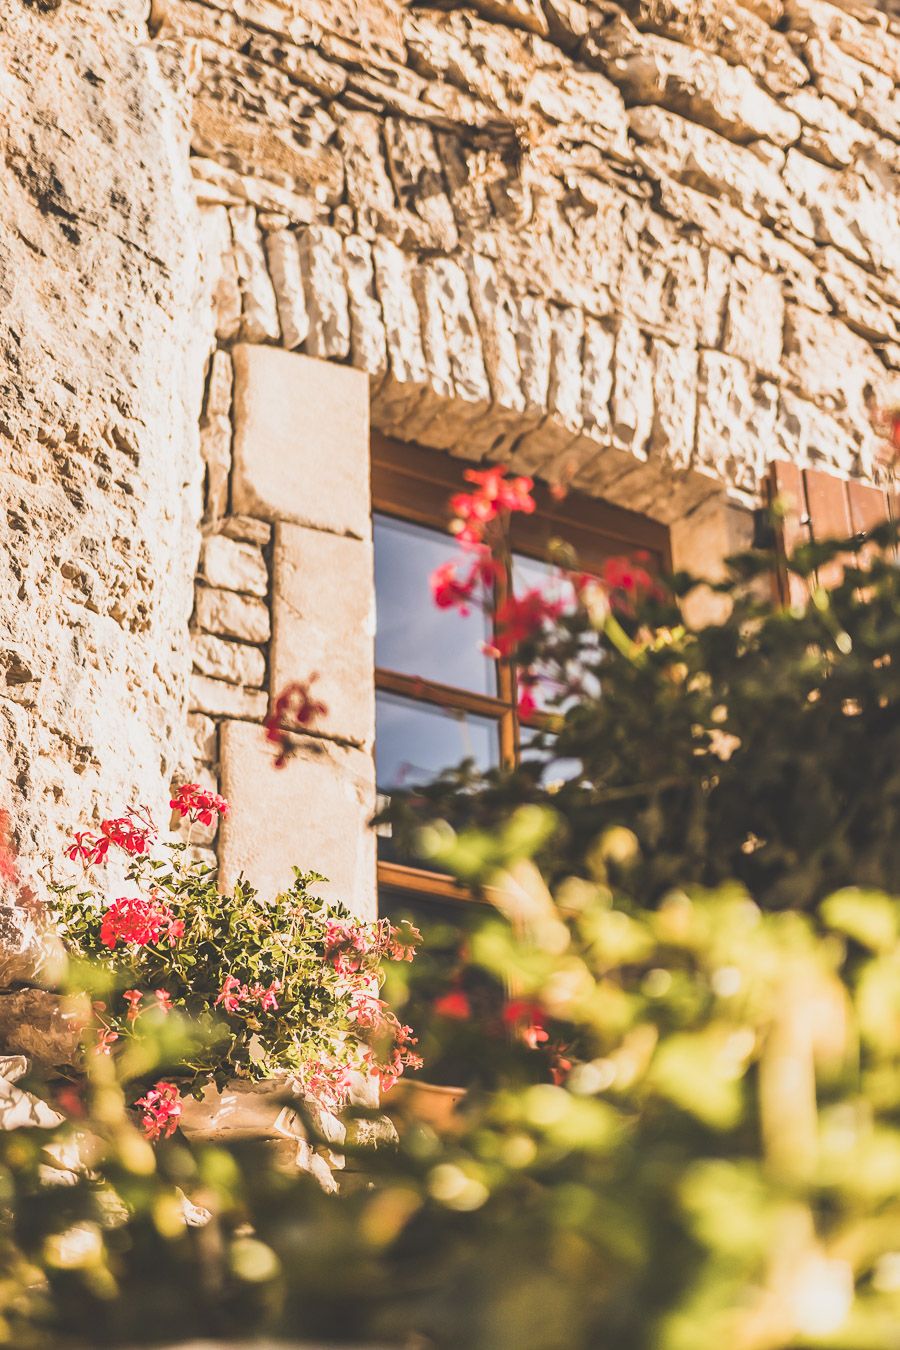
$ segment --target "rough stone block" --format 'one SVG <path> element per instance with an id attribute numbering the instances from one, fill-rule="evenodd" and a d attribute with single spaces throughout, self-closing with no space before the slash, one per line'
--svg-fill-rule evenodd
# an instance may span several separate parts
<path id="1" fill-rule="evenodd" d="M 610 401 L 613 385 L 615 338 L 613 330 L 606 324 L 588 319 L 585 323 L 582 356 L 583 381 L 581 409 L 583 424 L 587 432 L 597 441 L 608 439 L 611 435 Z"/>
<path id="2" fill-rule="evenodd" d="M 371 543 L 292 525 L 279 525 L 276 529 L 274 559 L 272 671 L 270 685 L 273 698 L 286 684 L 317 674 L 314 690 L 328 710 L 314 726 L 318 733 L 342 738 L 370 748 L 374 735 L 374 581 Z"/>
<path id="3" fill-rule="evenodd" d="M 206 266 L 210 272 L 209 283 L 211 287 L 216 337 L 222 341 L 229 341 L 238 335 L 241 319 L 241 298 L 237 267 L 234 254 L 232 232 L 227 211 L 223 205 L 205 207 L 201 214 L 201 246 Z"/>
<path id="4" fill-rule="evenodd" d="M 612 414 L 612 431 L 614 442 L 638 456 L 646 456 L 653 419 L 653 368 L 649 353 L 649 341 L 636 325 L 623 319 L 616 332 L 614 377 L 611 406 Z"/>
<path id="5" fill-rule="evenodd" d="M 751 492 L 756 489 L 764 459 L 774 447 L 777 406 L 777 387 L 771 382 L 754 378 L 745 365 L 734 358 L 716 353 L 704 352 L 700 358 L 700 392 L 697 437 L 697 462 L 699 467 Z"/>
<path id="6" fill-rule="evenodd" d="M 375 916 L 375 835 L 368 825 L 375 805 L 374 762 L 371 755 L 311 737 L 298 738 L 297 752 L 282 770 L 275 769 L 273 752 L 259 729 L 242 722 L 223 723 L 220 750 L 222 789 L 232 808 L 220 827 L 220 873 L 226 886 L 231 886 L 242 872 L 264 895 L 291 884 L 293 865 L 317 870 L 330 879 L 322 893 L 343 901 L 356 913 L 367 918 Z"/>
<path id="7" fill-rule="evenodd" d="M 277 341 L 281 335 L 275 293 L 269 275 L 253 206 L 232 207 L 230 216 L 235 248 L 235 259 L 242 296 L 242 313 L 241 336 L 250 341 Z"/>
<path id="8" fill-rule="evenodd" d="M 40 1067 L 75 1063 L 79 1052 L 81 1019 L 75 1007 L 62 996 L 37 988 L 26 988 L 0 994 L 0 1046 L 5 1054 L 24 1054 Z"/>
<path id="9" fill-rule="evenodd" d="M 861 442 L 859 436 L 843 422 L 810 401 L 798 397 L 788 389 L 782 389 L 779 396 L 775 447 L 780 454 L 798 463 L 822 463 L 847 474 L 858 472 L 860 461 Z"/>
<path id="10" fill-rule="evenodd" d="M 816 224 L 815 240 L 829 242 L 864 266 L 889 274 L 895 271 L 900 253 L 900 227 L 896 207 L 896 194 L 888 185 L 890 175 L 886 165 L 880 173 L 863 175 L 850 169 L 839 171 L 818 163 L 794 148 L 787 153 L 783 179 L 789 191 L 812 215 Z"/>
<path id="11" fill-rule="evenodd" d="M 259 648 L 236 642 L 230 642 L 208 634 L 195 634 L 192 638 L 191 649 L 194 668 L 198 673 L 235 684 L 261 688 L 265 680 L 265 657 Z"/>
<path id="12" fill-rule="evenodd" d="M 375 288 L 374 263 L 371 244 L 365 239 L 358 236 L 350 236 L 344 240 L 344 260 L 351 328 L 351 361 L 354 366 L 379 377 L 387 370 L 387 355 L 386 336 L 380 303 Z"/>
<path id="13" fill-rule="evenodd" d="M 293 232 L 286 229 L 278 229 L 266 235 L 266 252 L 270 274 L 275 290 L 278 312 L 284 345 L 289 349 L 297 348 L 304 342 L 309 330 L 309 319 L 306 306 L 297 240 Z"/>
<path id="14" fill-rule="evenodd" d="M 266 595 L 268 588 L 268 570 L 261 549 L 252 543 L 231 539 L 223 535 L 210 535 L 204 540 L 201 555 L 201 572 L 209 585 L 261 597 Z"/>
<path id="15" fill-rule="evenodd" d="M 723 492 L 719 493 L 673 526 L 670 533 L 673 567 L 708 581 L 717 581 L 725 575 L 725 559 L 732 554 L 749 549 L 752 545 L 753 517 L 750 511 L 728 501 Z M 692 592 L 682 604 L 689 624 L 698 626 L 722 622 L 730 610 L 730 600 L 704 587 Z"/>
<path id="16" fill-rule="evenodd" d="M 272 527 L 269 522 L 257 519 L 251 516 L 239 515 L 233 515 L 223 519 L 218 526 L 218 531 L 229 538 L 243 541 L 263 547 L 269 543 L 272 533 Z"/>
<path id="17" fill-rule="evenodd" d="M 189 748 L 196 763 L 211 765 L 217 761 L 218 752 L 216 723 L 209 717 L 201 713 L 189 713 L 187 721 Z"/>
<path id="18" fill-rule="evenodd" d="M 677 469 L 688 468 L 693 457 L 697 410 L 698 370 L 698 354 L 694 349 L 670 344 L 661 340 L 651 342 L 654 405 L 650 444 L 653 451 L 659 453 L 668 464 Z"/>
<path id="19" fill-rule="evenodd" d="M 234 350 L 236 380 L 233 503 L 234 511 L 271 520 L 283 520 L 362 538 L 370 537 L 369 468 L 369 383 L 363 372 L 271 348 L 240 346 Z"/>
<path id="20" fill-rule="evenodd" d="M 196 590 L 195 611 L 198 624 L 205 631 L 257 644 L 267 643 L 270 635 L 271 624 L 268 606 L 257 598 L 243 596 L 235 592 L 211 587 L 201 586 Z"/>
<path id="21" fill-rule="evenodd" d="M 734 206 L 751 217 L 782 221 L 809 238 L 815 238 L 815 227 L 810 211 L 791 198 L 777 170 L 765 162 L 750 148 L 734 144 L 710 128 L 694 123 L 658 107 L 639 106 L 629 110 L 629 129 L 641 144 L 637 160 L 655 176 L 668 176 Z M 732 248 L 736 242 L 733 231 L 729 231 Z"/>
<path id="22" fill-rule="evenodd" d="M 793 50 L 786 36 L 772 30 L 767 21 L 750 12 L 750 8 L 727 0 L 625 0 L 624 7 L 639 29 L 648 30 L 689 46 L 698 46 L 724 58 L 732 65 L 745 67 L 774 94 L 784 94 L 806 83 L 810 77 L 807 69 Z"/>
<path id="23" fill-rule="evenodd" d="M 326 227 L 311 227 L 299 236 L 299 248 L 308 319 L 308 330 L 305 341 L 305 350 L 311 357 L 344 359 L 350 352 L 350 318 L 343 264 L 341 235 L 336 230 Z"/>
<path id="24" fill-rule="evenodd" d="M 191 711 L 198 711 L 211 716 L 247 719 L 254 722 L 262 722 L 267 714 L 268 702 L 265 691 L 248 689 L 226 681 L 195 674 L 190 680 L 189 703 Z"/>
<path id="25" fill-rule="evenodd" d="M 231 467 L 231 452 L 232 430 L 230 418 L 218 416 L 205 422 L 200 428 L 200 452 L 206 468 L 206 491 L 205 514 L 209 520 L 218 520 L 227 512 L 229 478 Z"/>
<path id="26" fill-rule="evenodd" d="M 765 92 L 744 66 L 732 66 L 719 57 L 649 34 L 639 35 L 625 21 L 592 31 L 581 45 L 580 55 L 588 64 L 602 70 L 621 89 L 627 103 L 660 104 L 679 115 L 701 123 L 740 143 L 764 138 L 778 145 L 790 144 L 800 136 L 801 120 Z"/>
<path id="27" fill-rule="evenodd" d="M 784 319 L 784 297 L 780 278 L 737 257 L 732 265 L 725 317 L 724 348 L 726 352 L 745 361 L 764 373 L 772 375 L 778 372 L 781 360 Z"/>
<path id="28" fill-rule="evenodd" d="M 810 399 L 829 411 L 849 410 L 863 419 L 866 415 L 865 385 L 880 393 L 887 377 L 883 367 L 866 342 L 839 320 L 812 312 L 801 306 L 790 305 L 786 311 L 784 365 L 788 381 L 801 396 Z"/>

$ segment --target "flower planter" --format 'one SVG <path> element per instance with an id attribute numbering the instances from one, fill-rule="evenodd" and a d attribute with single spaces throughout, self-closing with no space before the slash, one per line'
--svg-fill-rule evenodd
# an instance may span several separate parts
<path id="1" fill-rule="evenodd" d="M 423 1123 L 431 1125 L 442 1133 L 451 1131 L 456 1127 L 455 1112 L 466 1096 L 466 1089 L 459 1087 L 451 1087 L 404 1079 L 397 1083 L 386 1097 L 383 1108 L 389 1117 L 412 1117 Z"/>

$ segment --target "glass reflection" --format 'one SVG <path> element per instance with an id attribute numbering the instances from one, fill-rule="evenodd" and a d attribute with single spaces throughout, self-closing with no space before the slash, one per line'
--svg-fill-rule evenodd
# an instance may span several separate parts
<path id="1" fill-rule="evenodd" d="M 560 576 L 559 568 L 551 563 L 515 553 L 512 559 L 512 577 L 514 594 L 519 597 L 529 590 L 538 589 L 550 599 L 563 601 L 567 607 L 574 602 L 574 589 L 571 582 Z M 541 678 L 533 691 L 537 707 L 541 711 L 565 712 L 578 700 L 578 694 L 565 694 L 556 670 L 538 668 L 536 672 Z M 599 696 L 600 684 L 595 674 L 580 667 L 568 671 L 567 676 L 576 681 L 583 692 L 592 697 Z M 599 635 L 589 635 L 582 639 L 582 648 L 588 660 L 601 658 Z"/>
<path id="2" fill-rule="evenodd" d="M 481 652 L 480 644 L 491 639 L 488 616 L 475 609 L 465 618 L 454 611 L 436 609 L 428 580 L 434 569 L 454 556 L 455 544 L 447 533 L 376 513 L 374 520 L 374 542 L 377 620 L 376 629 L 376 664 L 381 668 L 434 681 L 483 694 L 496 695 L 496 673 L 494 663 Z"/>
<path id="3" fill-rule="evenodd" d="M 499 736 L 497 723 L 492 719 L 418 702 L 381 690 L 376 697 L 376 774 L 378 789 L 382 792 L 420 786 L 434 779 L 443 770 L 471 757 L 479 769 L 485 770 L 499 763 Z"/>

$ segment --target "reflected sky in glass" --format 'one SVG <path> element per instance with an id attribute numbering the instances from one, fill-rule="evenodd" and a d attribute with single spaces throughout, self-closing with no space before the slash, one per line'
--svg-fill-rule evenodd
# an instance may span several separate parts
<path id="1" fill-rule="evenodd" d="M 414 701 L 379 690 L 376 700 L 376 774 L 378 789 L 382 792 L 422 785 L 434 779 L 443 770 L 455 766 L 466 758 L 473 758 L 478 768 L 487 769 L 499 762 L 499 741 L 498 724 L 494 720 Z"/>
<path id="2" fill-rule="evenodd" d="M 435 607 L 428 579 L 435 568 L 458 555 L 454 539 L 444 532 L 378 514 L 374 518 L 374 537 L 376 596 L 376 664 L 381 668 L 434 681 L 483 694 L 496 695 L 496 665 L 480 651 L 480 642 L 491 640 L 489 618 L 475 608 L 467 617 Z"/>

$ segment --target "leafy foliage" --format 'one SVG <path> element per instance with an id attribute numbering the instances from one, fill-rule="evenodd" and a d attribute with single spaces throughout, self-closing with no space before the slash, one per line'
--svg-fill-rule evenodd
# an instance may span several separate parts
<path id="1" fill-rule="evenodd" d="M 519 804 L 550 803 L 561 825 L 539 856 L 550 877 L 589 872 L 589 853 L 600 830 L 619 825 L 633 831 L 640 844 L 640 869 L 630 880 L 634 894 L 654 905 L 671 885 L 741 880 L 764 908 L 809 907 L 829 891 L 851 883 L 891 889 L 900 873 L 900 720 L 896 713 L 900 684 L 900 574 L 891 554 L 896 528 L 887 524 L 868 537 L 807 546 L 792 559 L 791 569 L 809 588 L 810 602 L 787 609 L 772 605 L 768 583 L 775 560 L 762 553 L 733 558 L 728 578 L 712 587 L 733 605 L 727 622 L 687 628 L 675 606 L 653 599 L 630 614 L 602 612 L 599 625 L 584 597 L 518 647 L 520 665 L 540 672 L 550 716 L 516 772 L 494 771 L 481 778 L 465 766 L 393 807 L 395 835 L 414 851 L 420 850 L 419 827 L 427 817 L 491 831 Z M 547 761 L 576 761 L 579 770 L 549 791 Z M 841 580 L 827 589 L 817 584 L 816 572 L 834 568 L 836 558 L 844 563 Z M 703 585 L 683 574 L 673 584 L 682 598 Z"/>
<path id="2" fill-rule="evenodd" d="M 3 1251 L 9 1344 L 106 1344 L 214 1333 L 491 1350 L 894 1350 L 900 1315 L 900 902 L 897 896 L 899 578 L 884 535 L 805 550 L 792 564 L 809 585 L 809 603 L 780 611 L 762 590 L 769 558 L 739 558 L 718 590 L 732 607 L 721 623 L 693 629 L 650 587 L 640 604 L 626 583 L 599 596 L 584 581 L 568 605 L 520 631 L 515 659 L 558 703 L 536 717 L 543 738 L 519 770 L 479 778 L 468 765 L 391 806 L 396 841 L 463 879 L 477 892 L 456 950 L 444 915 L 434 945 L 448 952 L 445 977 L 422 1031 L 422 1044 L 449 1063 L 475 1062 L 464 1104 L 441 1117 L 421 1110 L 428 1090 L 410 1087 L 395 1108 L 401 1144 L 364 1156 L 368 1179 L 335 1199 L 238 1151 L 190 1149 L 177 1133 L 151 1153 L 128 1120 L 121 1058 L 90 1056 L 85 1118 L 57 1128 L 98 1137 L 93 1176 L 81 1175 L 60 1201 L 47 1189 L 45 1136 L 23 1131 L 0 1141 L 9 1214 Z M 193 1033 L 171 1018 L 138 1020 L 126 1053 L 170 1061 L 160 1036 Z M 415 966 L 393 965 L 384 992 L 401 1017 L 420 994 Z M 373 1128 L 372 1113 L 349 1112 L 346 1154 L 352 1160 Z M 176 1187 L 209 1213 L 203 1227 L 187 1227 Z M 568 782 L 553 784 L 551 757 L 581 761 Z M 839 558 L 844 576 L 826 593 L 815 576 Z M 108 1190 L 126 1202 L 110 1224 Z"/>
<path id="3" fill-rule="evenodd" d="M 198 1095 L 211 1081 L 221 1088 L 234 1076 L 250 1079 L 288 1078 L 331 1110 L 345 1104 L 353 1071 L 375 1074 L 389 1087 L 409 1063 L 419 1064 L 410 1027 L 402 1026 L 378 996 L 385 958 L 412 959 L 415 931 L 394 929 L 387 920 L 366 923 L 355 919 L 341 903 L 316 897 L 311 888 L 324 877 L 297 869 L 291 887 L 266 901 L 242 878 L 228 894 L 218 887 L 215 870 L 190 858 L 188 844 L 172 840 L 156 850 L 152 823 L 134 811 L 118 820 L 102 823 L 99 837 L 78 834 L 69 854 L 105 863 L 109 840 L 127 855 L 126 883 L 138 893 L 110 901 L 92 888 L 58 887 L 56 921 L 69 953 L 93 965 L 89 978 L 96 988 L 99 973 L 104 999 L 93 1001 L 97 1053 L 108 1053 L 151 1021 L 175 1011 L 189 1018 L 199 1033 L 194 1048 L 173 1066 L 183 1086 Z M 215 807 L 191 784 L 186 813 L 229 809 L 220 797 Z"/>

